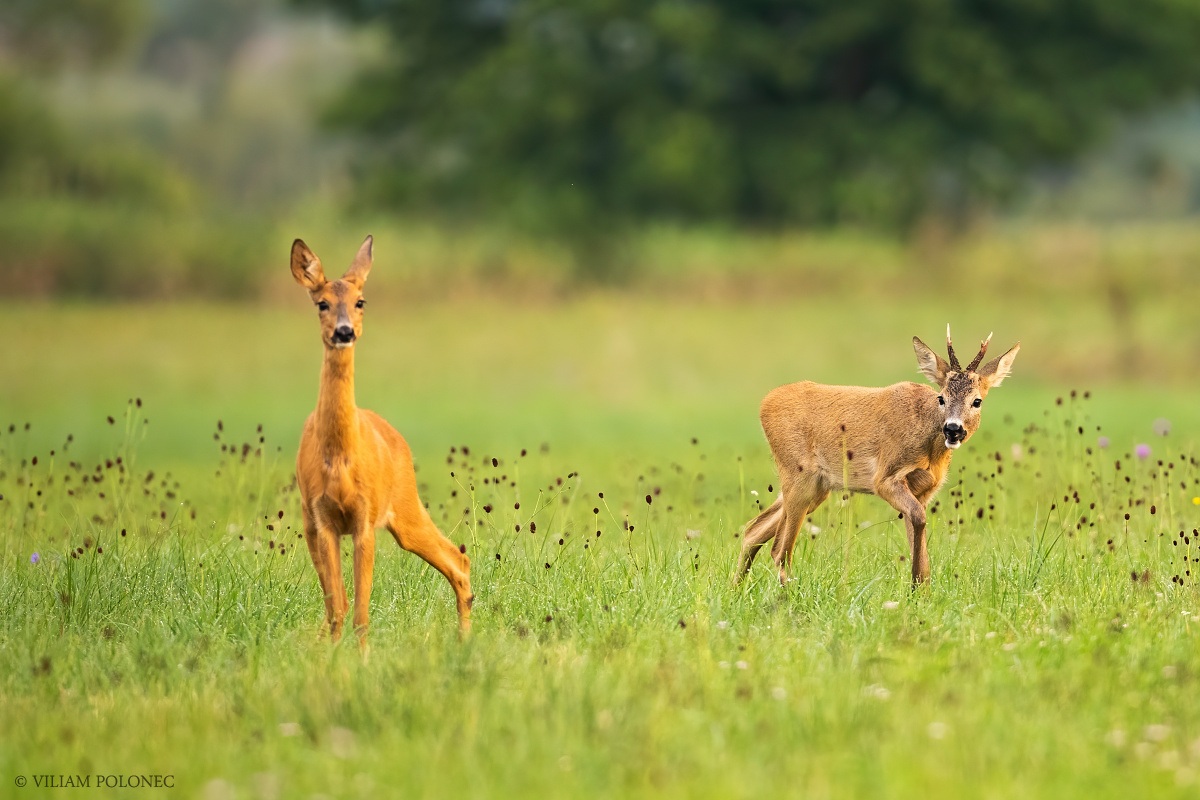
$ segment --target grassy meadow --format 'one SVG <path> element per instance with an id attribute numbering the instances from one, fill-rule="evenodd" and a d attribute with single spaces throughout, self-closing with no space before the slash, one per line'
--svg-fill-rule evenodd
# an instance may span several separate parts
<path id="1" fill-rule="evenodd" d="M 873 280 L 843 277 L 778 293 L 616 291 L 530 296 L 479 289 L 440 297 L 409 296 L 378 254 L 363 338 L 357 349 L 358 403 L 381 412 L 409 439 L 433 519 L 473 557 L 474 635 L 458 642 L 450 587 L 432 570 L 381 536 L 372 604 L 372 657 L 363 664 L 352 641 L 334 647 L 320 637 L 321 600 L 300 527 L 291 467 L 301 423 L 314 404 L 321 351 L 313 312 L 285 274 L 266 302 L 104 305 L 10 302 L 0 322 L 6 383 L 0 401 L 0 796 L 36 797 L 35 776 L 172 774 L 174 790 L 106 789 L 106 795 L 218 798 L 365 797 L 765 797 L 1190 797 L 1200 790 L 1200 600 L 1190 565 L 1200 562 L 1200 409 L 1195 402 L 1196 291 L 1184 282 L 1117 289 L 1029 269 L 975 283 L 940 269 Z M 799 379 L 879 385 L 917 377 L 911 335 L 937 346 L 949 320 L 964 351 L 993 329 L 997 351 L 1022 340 L 1013 376 L 987 399 L 981 431 L 960 451 L 931 516 L 932 585 L 911 592 L 903 526 L 873 497 L 833 498 L 812 517 L 797 549 L 793 582 L 781 587 L 764 552 L 744 586 L 730 587 L 741 525 L 770 500 L 776 477 L 756 419 L 759 399 L 773 386 Z"/>

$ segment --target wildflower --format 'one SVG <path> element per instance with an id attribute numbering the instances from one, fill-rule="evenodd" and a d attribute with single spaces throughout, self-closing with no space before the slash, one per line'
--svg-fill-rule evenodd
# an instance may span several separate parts
<path id="1" fill-rule="evenodd" d="M 1110 441 L 1109 437 L 1105 436 L 1100 436 L 1098 439 L 1098 446 L 1102 449 L 1107 449 L 1110 445 Z"/>
<path id="2" fill-rule="evenodd" d="M 948 731 L 948 726 L 942 722 L 935 721 L 930 723 L 927 728 L 927 734 L 932 739 L 939 740 L 944 739 Z"/>
<path id="3" fill-rule="evenodd" d="M 884 686 L 880 684 L 872 684 L 862 688 L 863 695 L 869 698 L 885 701 L 890 698 L 890 691 Z"/>
<path id="4" fill-rule="evenodd" d="M 33 552 L 30 557 L 30 563 L 35 565 L 40 562 L 40 554 L 37 552 Z"/>
<path id="5" fill-rule="evenodd" d="M 1143 737 L 1148 741 L 1159 742 L 1163 741 L 1170 735 L 1171 731 L 1169 726 L 1162 724 L 1151 724 L 1146 727 L 1143 733 Z"/>
<path id="6" fill-rule="evenodd" d="M 1200 506 L 1200 496 L 1196 496 L 1191 499 L 1193 500 L 1192 501 L 1193 505 L 1197 505 Z"/>
<path id="7" fill-rule="evenodd" d="M 886 601 L 882 603 L 882 608 L 887 611 L 896 610 L 899 606 L 899 601 Z"/>
<path id="8" fill-rule="evenodd" d="M 1156 418 L 1152 424 L 1152 429 L 1155 434 L 1161 436 L 1165 436 L 1169 434 L 1171 429 L 1171 425 L 1170 421 L 1164 418 Z"/>
<path id="9" fill-rule="evenodd" d="M 782 701 L 786 699 L 787 695 L 786 689 L 782 687 L 774 687 L 771 693 L 773 698 L 778 701 Z"/>
<path id="10" fill-rule="evenodd" d="M 1149 445 L 1143 443 L 1137 445 L 1135 449 L 1135 454 L 1138 459 L 1144 460 L 1150 456 L 1151 452 Z"/>

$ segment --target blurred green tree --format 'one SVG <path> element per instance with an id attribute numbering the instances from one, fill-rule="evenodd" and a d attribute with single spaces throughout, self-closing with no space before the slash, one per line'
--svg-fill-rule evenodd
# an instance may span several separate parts
<path id="1" fill-rule="evenodd" d="M 143 30 L 147 19 L 146 0 L 6 0 L 0 7 L 0 52 L 7 50 L 16 53 L 24 63 L 54 69 L 66 63 L 86 65 L 111 59 L 123 52 Z"/>
<path id="2" fill-rule="evenodd" d="M 925 212 L 950 212 L 1006 196 L 1030 166 L 1067 160 L 1095 141 L 1114 118 L 1165 102 L 1200 83 L 1200 4 L 1192 0 L 664 0 L 293 0 L 300 5 L 330 7 L 354 20 L 385 26 L 395 44 L 389 62 L 362 76 L 330 114 L 336 123 L 377 137 L 386 144 L 383 156 L 363 166 L 365 197 L 399 204 L 493 213 L 576 235 L 625 219 L 729 220 L 756 223 L 908 225 Z"/>

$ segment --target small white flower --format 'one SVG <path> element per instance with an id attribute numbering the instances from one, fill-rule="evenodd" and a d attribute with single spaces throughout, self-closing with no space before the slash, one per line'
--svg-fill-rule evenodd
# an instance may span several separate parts
<path id="1" fill-rule="evenodd" d="M 1146 726 L 1143 734 L 1145 739 L 1149 741 L 1159 742 L 1165 740 L 1170 734 L 1171 730 L 1169 726 L 1162 724 L 1154 724 Z"/>
<path id="2" fill-rule="evenodd" d="M 759 492 L 756 490 L 751 490 L 750 493 L 752 496 L 757 497 L 759 496 Z"/>
<path id="3" fill-rule="evenodd" d="M 729 626 L 729 622 L 725 620 L 717 621 L 717 628 L 721 630 L 726 630 Z"/>
<path id="4" fill-rule="evenodd" d="M 332 727 L 329 732 L 330 750 L 335 757 L 343 760 L 350 758 L 355 754 L 356 748 L 356 737 L 352 730 L 342 727 Z"/>
<path id="5" fill-rule="evenodd" d="M 994 631 L 988 631 L 985 635 L 985 639 L 992 639 L 996 637 L 996 632 Z"/>
<path id="6" fill-rule="evenodd" d="M 771 693 L 773 698 L 778 701 L 782 701 L 786 699 L 787 695 L 786 690 L 782 687 L 777 687 L 773 688 Z"/>
<path id="7" fill-rule="evenodd" d="M 870 698 L 882 701 L 887 701 L 890 697 L 890 690 L 880 684 L 872 684 L 862 688 L 863 695 Z"/>
<path id="8" fill-rule="evenodd" d="M 899 608 L 899 602 L 892 600 L 882 602 L 882 610 L 890 611 L 895 610 Z"/>
<path id="9" fill-rule="evenodd" d="M 1002 645 L 1002 649 L 1007 652 L 1011 652 L 1017 648 L 1017 643 L 1013 642 L 1007 642 Z"/>
<path id="10" fill-rule="evenodd" d="M 934 721 L 929 724 L 927 728 L 927 733 L 930 739 L 939 740 L 944 739 L 948 732 L 948 727 L 944 722 Z"/>
<path id="11" fill-rule="evenodd" d="M 685 538 L 688 540 L 693 540 L 699 538 L 701 535 L 701 531 L 697 529 L 687 529 L 685 533 Z"/>
<path id="12" fill-rule="evenodd" d="M 735 665 L 739 670 L 747 670 L 749 666 L 747 661 L 742 660 L 738 660 Z"/>
<path id="13" fill-rule="evenodd" d="M 809 526 L 810 531 L 814 534 L 818 534 L 821 532 L 821 528 L 815 525 L 811 524 Z"/>

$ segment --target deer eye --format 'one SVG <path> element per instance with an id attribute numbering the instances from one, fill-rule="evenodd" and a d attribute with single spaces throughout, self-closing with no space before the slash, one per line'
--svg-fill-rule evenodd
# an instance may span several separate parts
<path id="1" fill-rule="evenodd" d="M 972 404 L 973 408 L 978 408 L 980 407 L 982 403 L 982 399 L 980 398 L 975 398 Z"/>
<path id="2" fill-rule="evenodd" d="M 939 405 L 944 406 L 945 404 L 945 400 L 943 396 L 939 394 L 938 399 Z"/>
<path id="3" fill-rule="evenodd" d="M 365 300 L 361 298 L 357 300 L 355 308 L 359 309 L 363 309 L 365 305 Z"/>
<path id="4" fill-rule="evenodd" d="M 319 311 L 324 312 L 329 310 L 330 306 L 328 302 L 324 301 L 319 301 L 317 304 Z"/>

